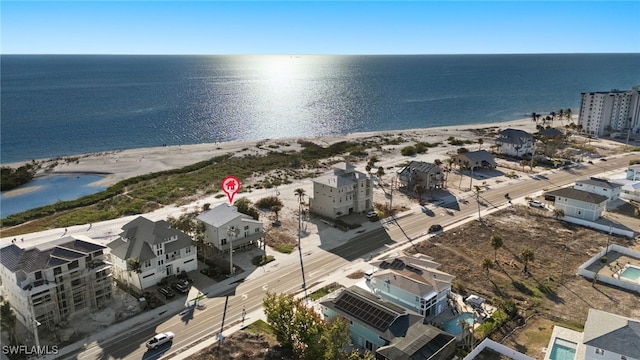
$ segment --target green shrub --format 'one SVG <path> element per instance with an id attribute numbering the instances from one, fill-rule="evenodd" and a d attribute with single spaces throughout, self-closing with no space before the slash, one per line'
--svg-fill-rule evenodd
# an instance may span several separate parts
<path id="1" fill-rule="evenodd" d="M 274 206 L 278 206 L 282 207 L 283 205 L 282 201 L 276 196 L 267 196 L 269 197 L 262 198 L 258 200 L 255 204 L 256 207 L 262 209 L 270 209 Z"/>
<path id="2" fill-rule="evenodd" d="M 406 156 L 412 156 L 416 154 L 416 148 L 413 146 L 407 146 L 401 149 L 401 155 Z"/>

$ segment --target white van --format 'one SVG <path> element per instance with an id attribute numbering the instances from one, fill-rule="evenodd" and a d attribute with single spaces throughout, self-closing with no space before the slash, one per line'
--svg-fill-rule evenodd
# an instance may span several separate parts
<path id="1" fill-rule="evenodd" d="M 367 282 L 371 280 L 372 276 L 378 269 L 374 267 L 374 268 L 365 272 L 364 277 Z"/>

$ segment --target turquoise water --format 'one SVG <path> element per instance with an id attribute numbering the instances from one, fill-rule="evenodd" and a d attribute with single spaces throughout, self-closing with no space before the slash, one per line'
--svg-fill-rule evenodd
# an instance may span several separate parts
<path id="1" fill-rule="evenodd" d="M 640 268 L 633 266 L 627 266 L 622 272 L 620 275 L 622 278 L 633 281 L 640 281 Z"/>
<path id="2" fill-rule="evenodd" d="M 10 215 L 43 206 L 53 204 L 59 201 L 67 201 L 77 199 L 81 197 L 103 191 L 107 187 L 93 186 L 91 184 L 101 180 L 102 176 L 92 175 L 60 175 L 37 178 L 31 182 L 16 189 L 32 189 L 19 195 L 7 196 L 4 192 L 0 197 L 0 218 L 5 218 Z"/>
<path id="3" fill-rule="evenodd" d="M 552 348 L 549 359 L 552 360 L 575 360 L 576 346 L 577 344 L 562 339 L 556 338 L 556 339 Z"/>
<path id="4" fill-rule="evenodd" d="M 467 313 L 460 313 L 457 317 L 447 321 L 443 323 L 443 329 L 447 332 L 453 335 L 457 335 L 462 333 L 462 326 L 457 322 L 462 319 L 470 325 L 472 325 L 474 321 L 474 314 L 466 312 Z"/>

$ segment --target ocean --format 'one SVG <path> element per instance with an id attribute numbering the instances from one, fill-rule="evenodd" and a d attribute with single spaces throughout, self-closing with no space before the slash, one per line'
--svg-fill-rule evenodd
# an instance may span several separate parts
<path id="1" fill-rule="evenodd" d="M 236 56 L 125 56 L 85 55 L 1 55 L 0 160 L 2 164 L 29 160 L 133 148 L 287 137 L 306 137 L 358 132 L 393 130 L 503 121 L 529 117 L 532 111 L 543 114 L 570 107 L 576 116 L 579 112 L 581 92 L 627 89 L 640 84 L 640 54 L 543 54 L 539 55 L 417 55 L 397 56 L 248 55 Z"/>

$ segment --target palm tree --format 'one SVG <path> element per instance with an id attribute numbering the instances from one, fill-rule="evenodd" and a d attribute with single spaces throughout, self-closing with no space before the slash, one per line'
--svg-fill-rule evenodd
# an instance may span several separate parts
<path id="1" fill-rule="evenodd" d="M 6 331 L 9 335 L 9 342 L 13 345 L 17 344 L 16 329 L 17 319 L 13 310 L 10 305 L 9 301 L 5 301 L 0 308 L 0 331 Z"/>
<path id="2" fill-rule="evenodd" d="M 479 145 L 479 150 L 483 149 L 482 148 L 482 144 L 483 146 L 484 140 L 481 138 L 480 137 L 477 141 L 480 146 Z"/>
<path id="3" fill-rule="evenodd" d="M 536 122 L 536 126 L 537 124 L 537 123 L 539 116 L 536 112 L 532 112 L 531 115 L 532 121 Z"/>
<path id="4" fill-rule="evenodd" d="M 554 121 L 556 116 L 556 112 L 552 111 L 551 113 L 550 111 L 551 121 L 552 122 Z"/>
<path id="5" fill-rule="evenodd" d="M 140 274 L 142 271 L 142 265 L 139 260 L 139 259 L 135 258 L 131 258 L 127 260 L 127 271 L 129 275 L 129 285 L 131 288 L 132 284 L 132 273 Z"/>
<path id="6" fill-rule="evenodd" d="M 305 275 L 304 270 L 302 253 L 301 248 L 301 228 L 302 206 L 304 197 L 306 193 L 304 189 L 298 188 L 293 191 L 298 196 L 299 204 L 299 214 L 298 218 L 299 222 L 298 227 L 298 246 L 301 270 L 304 293 L 304 298 L 306 302 L 307 296 L 307 292 Z"/>
<path id="7" fill-rule="evenodd" d="M 420 184 L 416 184 L 413 189 L 414 194 L 415 193 L 420 205 L 422 205 L 422 197 L 425 191 L 426 191 L 426 187 L 424 185 Z"/>
<path id="8" fill-rule="evenodd" d="M 480 195 L 482 191 L 482 189 L 480 186 L 476 185 L 474 185 L 474 189 L 476 196 L 476 200 L 478 208 L 478 220 L 481 222 L 480 205 Z"/>
<path id="9" fill-rule="evenodd" d="M 563 109 L 560 109 L 558 112 L 558 117 L 561 122 L 561 125 L 565 114 Z"/>
<path id="10" fill-rule="evenodd" d="M 520 256 L 524 262 L 524 267 L 523 272 L 528 275 L 528 263 L 534 261 L 535 258 L 532 249 L 524 248 L 520 254 Z"/>
<path id="11" fill-rule="evenodd" d="M 555 208 L 553 211 L 554 217 L 557 219 L 561 218 L 565 216 L 565 213 L 563 209 L 559 209 Z"/>
<path id="12" fill-rule="evenodd" d="M 494 260 L 497 264 L 497 250 L 504 246 L 502 238 L 498 235 L 497 234 L 493 234 L 490 238 L 490 243 L 494 250 Z"/>
<path id="13" fill-rule="evenodd" d="M 572 112 L 570 108 L 569 108 L 565 110 L 565 116 L 567 117 L 568 121 L 572 123 Z"/>
<path id="14" fill-rule="evenodd" d="M 386 175 L 385 174 L 384 168 L 381 166 L 379 166 L 377 171 L 376 174 L 378 177 L 378 181 L 379 179 L 380 186 L 382 186 L 382 176 Z"/>
<path id="15" fill-rule="evenodd" d="M 493 268 L 493 261 L 488 258 L 485 258 L 482 263 L 482 269 L 486 271 L 487 277 L 488 278 L 489 278 L 490 272 L 489 270 Z"/>
<path id="16" fill-rule="evenodd" d="M 276 216 L 275 222 L 278 223 L 279 223 L 279 220 L 278 215 L 282 208 L 282 207 L 278 205 L 274 205 L 271 207 L 271 211 L 275 213 L 275 218 Z"/>
<path id="17" fill-rule="evenodd" d="M 523 159 L 523 160 L 520 161 L 520 165 L 521 165 L 524 173 L 525 169 L 525 167 L 530 164 L 529 163 L 528 161 Z"/>

